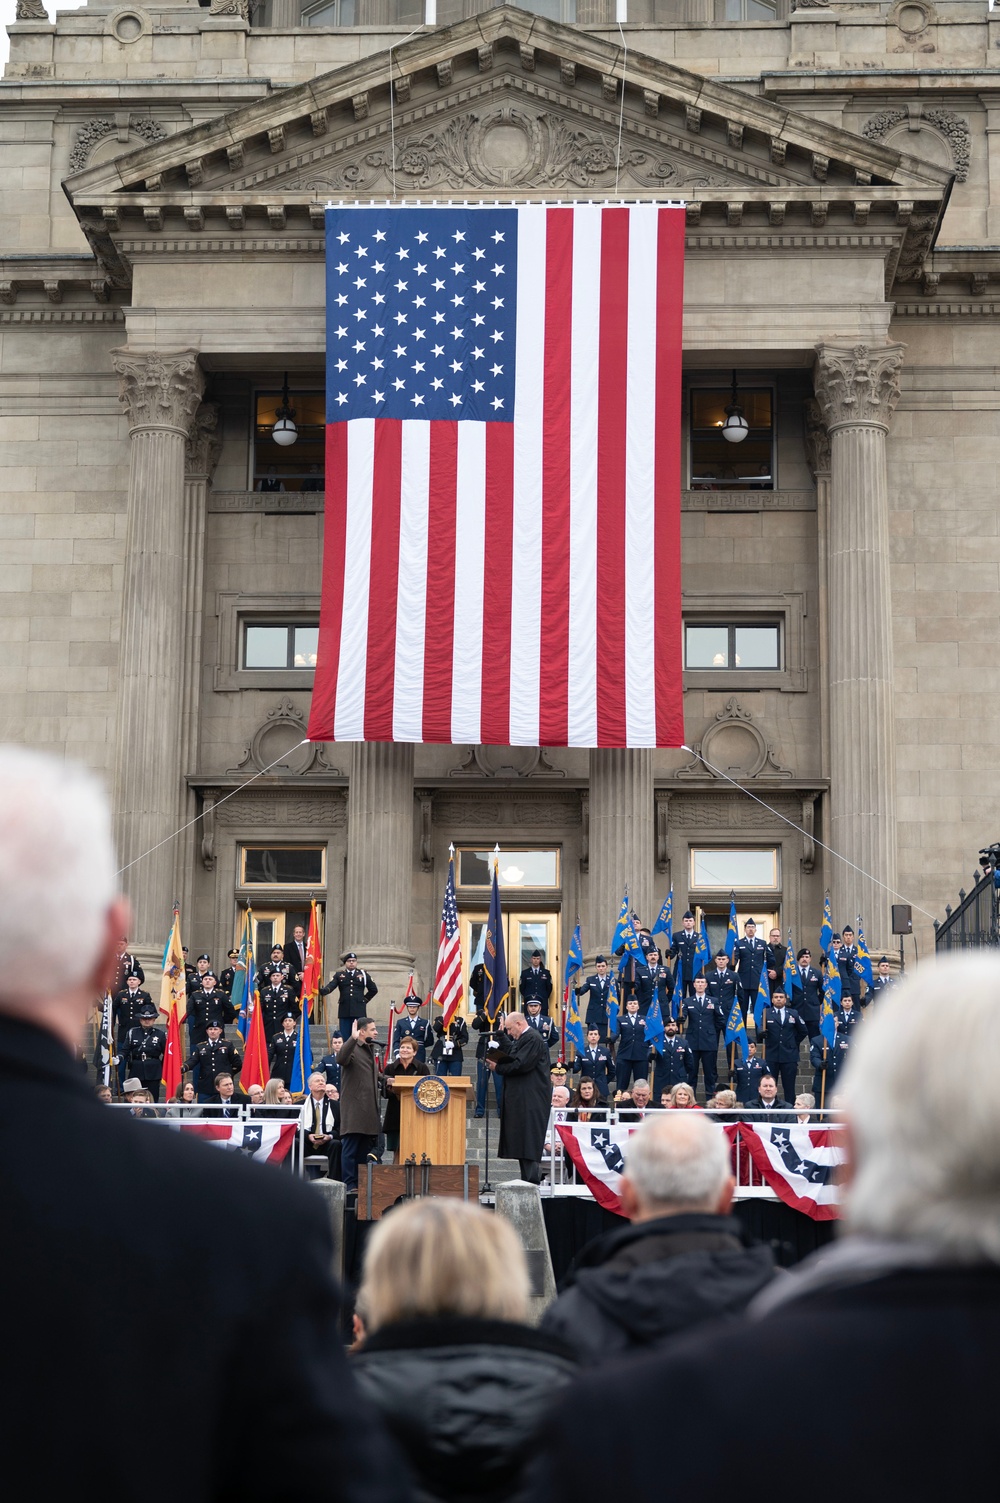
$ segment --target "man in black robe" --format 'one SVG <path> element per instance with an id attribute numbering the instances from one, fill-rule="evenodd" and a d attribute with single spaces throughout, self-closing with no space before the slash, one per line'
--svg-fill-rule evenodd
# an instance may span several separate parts
<path id="1" fill-rule="evenodd" d="M 538 1031 L 531 1028 L 523 1013 L 514 1012 L 507 1017 L 504 1028 L 510 1042 L 499 1052 L 499 1058 L 487 1057 L 487 1066 L 502 1076 L 504 1083 L 498 1156 L 518 1160 L 522 1179 L 534 1184 L 541 1182 L 541 1164 L 549 1115 L 551 1093 L 549 1053 L 548 1047 Z"/>

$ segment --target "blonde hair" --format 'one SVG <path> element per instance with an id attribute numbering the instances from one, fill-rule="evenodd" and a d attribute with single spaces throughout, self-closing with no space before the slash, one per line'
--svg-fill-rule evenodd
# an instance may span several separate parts
<path id="1" fill-rule="evenodd" d="M 280 1104 L 280 1093 L 284 1087 L 284 1081 L 279 1077 L 272 1077 L 268 1081 L 264 1088 L 264 1104 L 271 1105 Z"/>
<path id="2" fill-rule="evenodd" d="M 527 1319 L 530 1287 L 525 1256 L 513 1226 L 501 1217 L 459 1200 L 424 1197 L 394 1209 L 381 1220 L 368 1242 L 360 1293 L 367 1333 L 394 1322 L 437 1316 L 487 1318 L 523 1323 Z"/>

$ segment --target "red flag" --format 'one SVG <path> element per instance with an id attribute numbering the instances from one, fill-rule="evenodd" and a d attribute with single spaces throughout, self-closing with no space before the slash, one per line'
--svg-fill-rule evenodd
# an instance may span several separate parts
<path id="1" fill-rule="evenodd" d="M 322 950 L 319 933 L 317 902 L 312 899 L 306 947 L 306 955 L 301 986 L 301 996 L 303 1017 L 312 1017 L 317 1004 L 319 987 L 322 979 Z"/>
<path id="2" fill-rule="evenodd" d="M 242 1090 L 247 1091 L 251 1085 L 259 1084 L 264 1087 L 270 1078 L 267 1045 L 264 1033 L 263 1012 L 259 999 L 255 996 L 253 1000 L 253 1008 L 246 1042 L 243 1067 L 240 1073 L 240 1085 Z"/>
<path id="3" fill-rule="evenodd" d="M 186 1012 L 186 979 L 181 938 L 179 911 L 175 906 L 171 929 L 164 952 L 161 983 L 161 1009 L 167 1017 L 167 1040 L 164 1058 L 163 1079 L 168 1099 L 176 1094 L 181 1086 L 183 1057 L 179 1023 Z"/>
<path id="4" fill-rule="evenodd" d="M 172 1007 L 168 1018 L 166 1046 L 164 1057 L 163 1077 L 166 1096 L 168 1100 L 177 1094 L 181 1086 L 183 1054 L 177 1007 Z"/>

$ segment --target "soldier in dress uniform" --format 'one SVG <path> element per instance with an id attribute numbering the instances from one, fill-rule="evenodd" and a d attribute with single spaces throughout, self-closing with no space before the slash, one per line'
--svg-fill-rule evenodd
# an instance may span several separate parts
<path id="1" fill-rule="evenodd" d="M 708 994 L 706 977 L 700 975 L 694 979 L 694 994 L 684 1002 L 683 1010 L 686 1026 L 686 1041 L 692 1052 L 692 1071 L 690 1083 L 696 1089 L 699 1065 L 702 1070 L 706 1099 L 713 1095 L 717 1087 L 717 1064 L 719 1039 L 727 1021 Z"/>
<path id="2" fill-rule="evenodd" d="M 861 977 L 855 972 L 855 963 L 859 954 L 855 941 L 854 930 L 848 925 L 843 925 L 840 948 L 836 958 L 841 980 L 842 998 L 850 994 L 854 1001 L 855 1007 L 860 1008 L 863 1004 L 861 996 Z"/>
<path id="3" fill-rule="evenodd" d="M 320 996 L 326 996 L 335 990 L 339 991 L 338 1004 L 338 1019 L 341 1032 L 346 1036 L 351 1034 L 353 1021 L 367 1015 L 367 1003 L 377 994 L 378 988 L 373 978 L 358 966 L 356 952 L 347 952 L 342 958 L 342 969 L 332 974 L 328 983 L 319 989 Z"/>
<path id="4" fill-rule="evenodd" d="M 811 1041 L 819 1035 L 823 1001 L 823 976 L 811 963 L 811 951 L 806 947 L 798 952 L 797 961 L 802 982 L 802 994 L 799 1000 L 798 1010 L 807 1028 Z"/>
<path id="5" fill-rule="evenodd" d="M 693 1053 L 687 1041 L 680 1036 L 678 1022 L 671 1017 L 665 1020 L 663 1043 L 658 1051 L 654 1047 L 654 1079 L 652 1097 L 654 1102 L 660 1102 L 664 1091 L 668 1091 L 680 1083 L 693 1084 L 695 1065 Z"/>
<path id="6" fill-rule="evenodd" d="M 696 952 L 700 935 L 696 932 L 694 913 L 689 909 L 683 914 L 681 930 L 675 934 L 669 954 L 671 959 L 676 959 L 681 972 L 682 984 L 682 995 L 686 998 L 692 996 L 694 991 L 694 977 L 699 968 L 696 959 Z"/>
<path id="7" fill-rule="evenodd" d="M 224 1026 L 235 1021 L 236 1011 L 227 992 L 217 988 L 215 973 L 210 970 L 202 976 L 200 987 L 189 995 L 187 1005 L 189 1029 L 192 1047 L 207 1038 L 207 1026 L 210 1021 L 217 1021 Z"/>
<path id="8" fill-rule="evenodd" d="M 545 1041 L 550 1051 L 550 1058 L 552 1048 L 560 1043 L 559 1030 L 551 1018 L 542 1014 L 540 1001 L 536 999 L 528 1002 L 524 1010 L 529 1026 L 539 1032 Z"/>
<path id="9" fill-rule="evenodd" d="M 113 996 L 125 989 L 128 977 L 132 975 L 136 976 L 140 983 L 145 983 L 144 971 L 137 957 L 127 951 L 128 939 L 124 935 L 120 941 L 118 950 L 116 972 L 110 989 Z"/>
<path id="10" fill-rule="evenodd" d="M 291 1012 L 294 1017 L 298 1015 L 299 1007 L 292 990 L 284 981 L 279 971 L 272 975 L 271 983 L 260 991 L 260 1004 L 262 1008 L 265 1037 L 272 1037 L 279 1029 L 286 1012 Z"/>
<path id="11" fill-rule="evenodd" d="M 725 949 L 716 952 L 713 966 L 706 971 L 707 994 L 716 1005 L 724 1020 L 723 1028 L 730 1015 L 733 1002 L 737 994 L 738 980 L 736 973 L 731 969 Z"/>
<path id="12" fill-rule="evenodd" d="M 241 952 L 237 949 L 228 950 L 227 958 L 229 963 L 219 976 L 219 985 L 220 989 L 232 995 L 236 982 L 237 976 L 243 977 L 245 971 L 237 965 Z"/>
<path id="13" fill-rule="evenodd" d="M 549 1015 L 549 1001 L 553 987 L 551 972 L 543 965 L 544 958 L 541 951 L 536 949 L 532 952 L 529 965 L 522 969 L 519 980 L 519 995 L 522 1009 L 526 1009 L 527 1003 L 536 999 L 540 1001 L 542 1014 Z"/>
<path id="14" fill-rule="evenodd" d="M 297 1043 L 296 1013 L 289 1009 L 282 1020 L 282 1028 L 271 1037 L 268 1051 L 269 1071 L 271 1077 L 278 1077 L 288 1084 L 291 1079 Z M 327 1078 L 324 1070 L 324 1079 Z"/>
<path id="15" fill-rule="evenodd" d="M 141 1005 L 138 1011 L 139 1024 L 130 1029 L 125 1042 L 125 1061 L 128 1076 L 139 1079 L 143 1087 L 151 1093 L 154 1102 L 159 1100 L 166 1043 L 166 1032 L 154 1026 L 158 1011 L 151 1000 Z"/>
<path id="16" fill-rule="evenodd" d="M 733 1071 L 732 1078 L 738 1102 L 744 1105 L 756 1100 L 759 1094 L 758 1089 L 760 1077 L 766 1070 L 766 1065 L 758 1055 L 756 1042 L 752 1040 L 748 1044 L 747 1058 L 738 1060 Z"/>
<path id="17" fill-rule="evenodd" d="M 142 989 L 138 976 L 134 973 L 129 973 L 123 988 L 113 999 L 112 1008 L 113 1020 L 115 1024 L 117 1052 L 119 1059 L 119 1081 L 123 1088 L 123 1081 L 129 1073 L 125 1066 L 125 1048 L 129 1032 L 138 1025 L 140 1008 L 152 1000 L 148 992 Z"/>
<path id="18" fill-rule="evenodd" d="M 395 1024 L 393 1030 L 393 1047 L 397 1055 L 403 1038 L 411 1038 L 415 1044 L 417 1062 L 426 1063 L 427 1049 L 433 1044 L 433 1035 L 429 1020 L 418 1015 L 423 1004 L 419 996 L 405 998 L 406 1012 Z"/>
<path id="19" fill-rule="evenodd" d="M 606 1043 L 608 1038 L 609 1010 L 611 991 L 611 979 L 606 958 L 603 954 L 598 954 L 595 963 L 595 974 L 587 977 L 583 984 L 574 988 L 577 997 L 588 996 L 584 1021 L 587 1031 L 596 1026 L 601 1040 Z"/>
<path id="20" fill-rule="evenodd" d="M 581 1079 L 588 1078 L 593 1079 L 599 1097 L 604 1103 L 611 1094 L 611 1074 L 614 1062 L 610 1050 L 602 1040 L 599 1028 L 591 1024 L 586 1031 L 587 1045 L 583 1053 L 577 1055 L 569 1067 L 572 1074 L 579 1072 Z"/>
<path id="21" fill-rule="evenodd" d="M 477 1075 L 475 1117 L 482 1118 L 485 1113 L 489 1080 L 492 1075 L 495 1090 L 498 1112 L 502 1104 L 503 1078 L 498 1072 L 489 1070 L 486 1061 L 491 1056 L 496 1056 L 502 1049 L 506 1041 L 506 1035 L 502 1029 L 507 1015 L 502 1011 L 498 1012 L 492 1026 L 482 1005 L 479 1005 L 471 1027 L 479 1036 L 476 1049 Z"/>
<path id="22" fill-rule="evenodd" d="M 897 984 L 897 979 L 890 974 L 890 964 L 887 957 L 883 955 L 878 962 L 877 971 L 873 979 L 873 984 L 865 998 L 865 1005 L 872 1001 L 877 1000 L 885 994 L 890 989 Z"/>
<path id="23" fill-rule="evenodd" d="M 294 996 L 296 992 L 293 982 L 294 973 L 293 968 L 284 955 L 283 947 L 278 943 L 271 947 L 270 958 L 261 969 L 260 976 L 267 985 L 278 984 L 274 978 L 280 975 L 281 983 L 289 987 Z"/>
<path id="24" fill-rule="evenodd" d="M 339 1053 L 343 1043 L 343 1037 L 339 1030 L 334 1030 L 331 1036 L 331 1042 L 330 1052 L 322 1057 L 317 1064 L 317 1069 L 323 1072 L 328 1084 L 335 1086 L 339 1092 L 341 1077 L 341 1073 L 339 1061 Z"/>
<path id="25" fill-rule="evenodd" d="M 616 1056 L 616 1085 L 619 1092 L 626 1090 L 632 1080 L 646 1079 L 649 1066 L 649 1048 L 646 1036 L 645 1019 L 640 1015 L 638 999 L 634 995 L 626 1001 L 625 1012 L 619 1016 L 618 1040 Z"/>
<path id="26" fill-rule="evenodd" d="M 430 1057 L 436 1074 L 440 1076 L 460 1076 L 463 1072 L 463 1047 L 469 1043 L 468 1027 L 463 1016 L 457 1011 L 450 1023 L 445 1027 L 443 1016 L 436 1018 L 433 1024 L 434 1041 Z"/>
<path id="27" fill-rule="evenodd" d="M 821 1035 L 810 1042 L 810 1061 L 814 1069 L 813 1082 L 813 1092 L 817 1106 L 822 1102 L 824 1108 L 831 1106 L 831 1095 L 837 1075 L 847 1059 L 851 1046 L 850 1032 L 842 1033 L 838 1025 L 833 1045 L 828 1044 L 824 1052 L 824 1039 Z"/>
<path id="28" fill-rule="evenodd" d="M 862 1017 L 861 1009 L 851 994 L 847 993 L 842 995 L 840 1010 L 837 1019 L 837 1027 L 838 1033 L 850 1034 L 860 1022 Z"/>
<path id="29" fill-rule="evenodd" d="M 662 962 L 659 949 L 652 943 L 646 953 L 649 970 L 649 987 L 650 997 L 646 1012 L 655 995 L 659 1001 L 661 1018 L 666 1019 L 672 995 L 673 979 L 670 970 Z"/>
<path id="30" fill-rule="evenodd" d="M 199 1102 L 214 1100 L 216 1075 L 228 1071 L 235 1077 L 242 1067 L 242 1056 L 238 1048 L 223 1037 L 221 1025 L 217 1023 L 208 1025 L 208 1038 L 196 1046 L 182 1068 L 184 1072 L 198 1071 L 195 1077 Z"/>
<path id="31" fill-rule="evenodd" d="M 764 1051 L 768 1066 L 776 1078 L 780 1080 L 783 1096 L 790 1101 L 794 1100 L 801 1041 L 807 1037 L 807 1029 L 798 1012 L 789 1005 L 783 989 L 777 987 L 772 995 L 770 1007 L 764 1010 Z"/>
<path id="32" fill-rule="evenodd" d="M 748 918 L 744 925 L 744 936 L 735 944 L 732 964 L 737 973 L 740 1006 L 745 1024 L 749 1006 L 754 1002 L 759 985 L 760 975 L 766 959 L 766 947 L 764 941 L 757 937 L 755 920 Z"/>

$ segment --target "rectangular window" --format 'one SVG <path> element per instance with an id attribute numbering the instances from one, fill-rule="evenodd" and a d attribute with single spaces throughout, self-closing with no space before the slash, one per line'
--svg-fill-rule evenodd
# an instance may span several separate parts
<path id="1" fill-rule="evenodd" d="M 729 489 L 774 489 L 774 463 L 773 390 L 768 387 L 737 387 L 737 402 L 749 429 L 741 442 L 732 443 L 722 435 L 732 397 L 730 388 L 693 388 L 690 393 L 690 484 L 692 489 L 724 490 Z"/>
<path id="2" fill-rule="evenodd" d="M 291 390 L 288 398 L 296 430 L 295 442 L 286 446 L 278 445 L 272 437 L 278 409 L 282 403 L 282 390 L 268 389 L 254 392 L 254 434 L 252 488 L 256 491 L 324 491 L 325 417 L 325 392 L 321 390 Z"/>
<path id="3" fill-rule="evenodd" d="M 498 872 L 498 882 L 501 889 L 534 888 L 559 888 L 559 850 L 501 851 Z M 463 849 L 458 850 L 457 883 L 462 888 L 487 888 L 491 887 L 493 854 L 490 850 Z"/>
<path id="4" fill-rule="evenodd" d="M 318 625 L 309 623 L 258 624 L 246 623 L 244 634 L 243 668 L 256 670 L 279 669 L 315 670 L 318 645 Z"/>
<path id="5" fill-rule="evenodd" d="M 692 848 L 690 852 L 690 887 L 697 889 L 721 889 L 726 891 L 743 889 L 764 890 L 777 890 L 780 886 L 778 848 L 739 849 Z"/>
<path id="6" fill-rule="evenodd" d="M 691 670 L 776 670 L 781 668 L 781 630 L 779 622 L 731 623 L 686 622 L 684 629 L 685 668 Z"/>
<path id="7" fill-rule="evenodd" d="M 243 886 L 322 886 L 325 882 L 325 847 L 270 847 L 244 846 L 242 850 L 240 881 Z"/>

